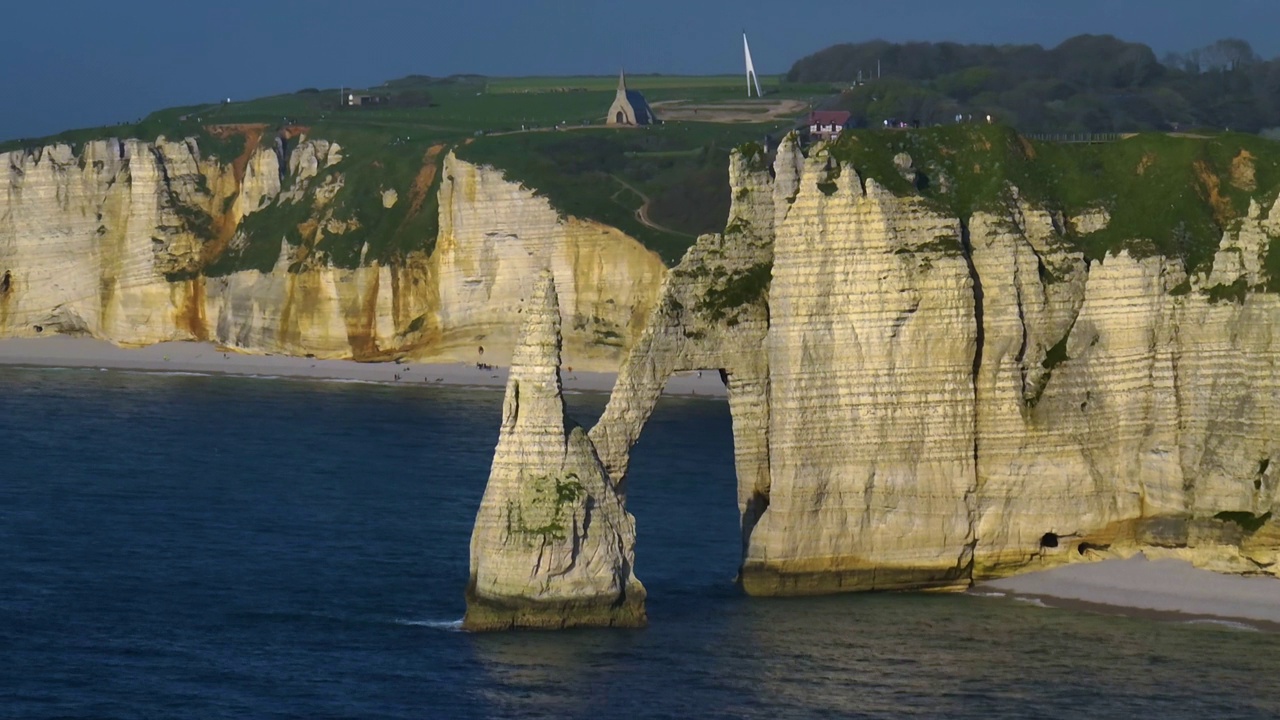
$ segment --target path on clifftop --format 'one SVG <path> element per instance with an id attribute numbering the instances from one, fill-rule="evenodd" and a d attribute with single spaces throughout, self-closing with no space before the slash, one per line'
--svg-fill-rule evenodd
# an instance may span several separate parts
<path id="1" fill-rule="evenodd" d="M 648 212 L 652 199 L 646 194 L 616 175 L 609 176 L 626 189 L 638 196 L 642 201 L 642 205 L 635 212 L 636 219 L 645 226 L 655 230 L 683 237 L 696 239 L 696 236 L 658 224 L 650 218 Z"/>

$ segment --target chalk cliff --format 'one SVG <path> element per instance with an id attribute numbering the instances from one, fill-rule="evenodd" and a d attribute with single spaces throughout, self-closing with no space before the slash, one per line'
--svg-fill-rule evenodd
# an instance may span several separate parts
<path id="1" fill-rule="evenodd" d="M 914 133 L 864 133 L 804 153 L 788 138 L 770 163 L 758 146 L 734 154 L 729 167 L 732 205 L 725 232 L 700 238 L 674 269 L 617 229 L 563 215 L 533 190 L 433 146 L 411 185 L 371 187 L 352 160 L 368 149 L 343 147 L 297 130 L 269 143 L 253 133 L 230 161 L 204 153 L 196 142 L 108 140 L 0 154 L 0 336 L 79 332 L 126 345 L 199 338 L 240 350 L 379 360 L 402 356 L 513 364 L 516 386 L 536 389 L 511 398 L 490 489 L 500 501 L 481 513 L 475 543 L 497 549 L 490 567 L 476 550 L 475 608 L 500 598 L 547 599 L 559 610 L 532 613 L 551 625 L 575 622 L 567 597 L 627 597 L 621 622 L 642 617 L 642 590 L 630 574 L 630 520 L 624 509 L 629 453 L 671 372 L 720 369 L 729 388 L 742 519 L 742 584 L 749 593 L 774 595 L 874 589 L 965 588 L 972 580 L 1143 550 L 1230 572 L 1280 574 L 1280 245 L 1280 159 L 1243 140 L 1146 137 L 1086 150 L 1039 146 L 986 126 Z M 520 494 L 537 482 L 558 477 L 570 521 L 605 507 L 619 546 L 592 556 L 550 537 L 540 555 L 521 551 L 487 513 L 548 510 Z M 608 407 L 588 434 L 563 424 L 549 348 L 553 316 L 566 366 L 620 370 Z M 369 227 L 378 214 L 434 214 L 433 237 L 389 253 Z M 499 602 L 489 615 L 472 613 L 472 627 L 536 623 Z M 350 210 L 361 192 L 372 198 L 358 220 Z M 555 286 L 535 294 L 544 269 Z"/>
<path id="2" fill-rule="evenodd" d="M 560 307 L 552 274 L 544 272 L 526 306 L 523 331 L 513 357 L 503 405 L 502 423 L 491 471 L 471 540 L 471 571 L 464 628 L 475 630 L 492 630 L 516 627 L 551 628 L 578 626 L 636 626 L 645 624 L 644 589 L 634 575 L 635 522 L 600 462 L 586 432 L 566 417 L 560 378 Z"/>
<path id="3" fill-rule="evenodd" d="M 356 263 L 346 266 L 333 260 L 332 242 L 362 229 L 346 209 L 351 194 L 366 191 L 345 182 L 355 152 L 318 138 L 287 137 L 272 145 L 250 131 L 242 153 L 229 161 L 203 153 L 195 140 L 146 142 L 113 139 L 0 154 L 0 337 L 77 332 L 127 346 L 171 340 L 207 340 L 247 352 L 372 359 L 400 356 L 506 363 L 510 358 L 520 306 L 530 296 L 538 268 L 551 268 L 562 291 L 567 364 L 611 370 L 638 333 L 666 271 L 659 257 L 616 229 L 559 215 L 543 197 L 503 178 L 501 171 L 465 163 L 450 154 L 428 156 L 418 179 L 423 187 L 439 182 L 439 235 L 432 253 L 428 236 L 418 242 L 422 248 L 382 260 L 368 259 L 369 243 L 357 240 Z M 378 208 L 390 212 L 404 196 L 410 213 L 423 205 L 424 187 L 378 188 Z M 274 225 L 259 218 L 284 218 Z"/>
<path id="4" fill-rule="evenodd" d="M 1088 258 L 1080 247 L 1111 223 L 1104 207 L 1069 217 L 1025 199 L 1013 183 L 1001 190 L 1003 200 L 961 217 L 921 193 L 892 191 L 867 170 L 818 150 L 805 158 L 792 140 L 782 144 L 770 174 L 740 153 L 730 169 L 735 201 L 727 233 L 702 238 L 669 277 L 648 326 L 626 360 L 606 412 L 590 433 L 612 478 L 624 481 L 628 452 L 671 370 L 722 367 L 730 387 L 744 543 L 741 583 L 751 594 L 774 595 L 922 588 L 961 589 L 976 579 L 1136 552 L 1177 556 L 1218 571 L 1279 574 L 1280 527 L 1275 519 L 1280 438 L 1280 296 L 1264 291 L 1266 255 L 1280 228 L 1276 196 L 1257 195 L 1227 231 L 1207 268 L 1189 276 L 1181 259 L 1123 248 Z M 761 286 L 735 293 L 728 312 L 713 289 L 734 286 L 756 265 L 768 269 Z M 904 153 L 891 168 L 909 175 L 913 161 Z"/>

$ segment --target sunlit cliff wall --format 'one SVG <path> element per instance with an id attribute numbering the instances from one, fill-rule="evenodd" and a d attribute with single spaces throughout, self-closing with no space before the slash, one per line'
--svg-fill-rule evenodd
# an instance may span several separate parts
<path id="1" fill-rule="evenodd" d="M 666 272 L 658 257 L 618 230 L 560 215 L 532 191 L 503 179 L 501 172 L 445 157 L 441 164 L 439 237 L 434 252 L 411 252 L 393 262 L 366 261 L 353 268 L 338 267 L 314 249 L 322 239 L 351 231 L 353 225 L 332 210 L 344 188 L 344 149 L 325 141 L 301 139 L 287 154 L 251 141 L 231 163 L 202 155 L 196 142 L 101 140 L 74 150 L 65 144 L 0 155 L 0 337 L 79 333 L 128 346 L 172 340 L 206 340 L 248 352 L 368 359 L 398 356 L 506 363 L 515 339 L 521 302 L 531 294 L 538 271 L 549 267 L 561 291 L 567 365 L 610 370 L 636 335 Z M 280 237 L 276 261 L 269 270 L 218 270 L 220 259 L 248 244 L 246 220 L 256 212 L 299 204 L 308 242 L 295 245 Z"/>

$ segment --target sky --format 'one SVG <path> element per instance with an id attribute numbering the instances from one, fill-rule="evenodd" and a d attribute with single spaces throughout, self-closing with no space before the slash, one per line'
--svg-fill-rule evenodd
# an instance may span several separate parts
<path id="1" fill-rule="evenodd" d="M 876 39 L 1039 44 L 1051 46 L 1080 33 L 1110 34 L 1153 46 L 1158 55 L 1200 47 L 1227 36 L 1244 38 L 1264 57 L 1280 56 L 1280 0 L 786 0 L 205 0 L 12 0 L 6 2 L 0 51 L 0 140 L 48 135 L 68 129 L 135 120 L 156 109 L 234 98 L 251 98 L 311 87 L 369 86 L 409 74 L 441 76 L 458 73 L 506 75 L 613 74 L 622 66 L 633 73 L 700 74 L 739 72 L 743 68 L 739 32 L 747 30 L 759 74 L 784 73 L 795 60 L 832 44 Z"/>

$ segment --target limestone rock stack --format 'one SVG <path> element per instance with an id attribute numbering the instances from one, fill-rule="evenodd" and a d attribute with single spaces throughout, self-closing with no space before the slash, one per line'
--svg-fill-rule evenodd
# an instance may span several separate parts
<path id="1" fill-rule="evenodd" d="M 515 352 L 504 399 L 502 424 L 490 475 L 472 535 L 471 570 L 464 627 L 475 631 L 518 627 L 555 628 L 578 626 L 636 626 L 645 624 L 644 589 L 633 574 L 635 525 L 612 481 L 608 478 L 585 431 L 566 417 L 560 378 L 560 307 L 552 274 L 542 274 L 524 313 L 525 325 Z"/>

